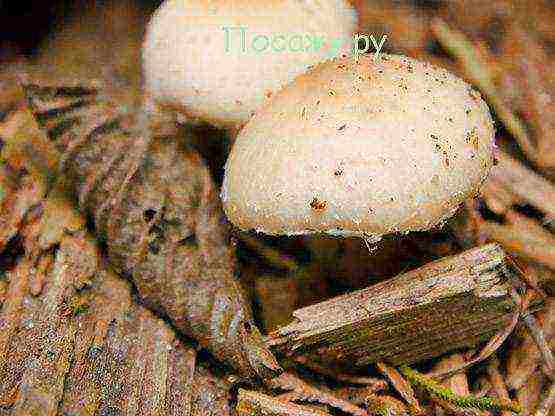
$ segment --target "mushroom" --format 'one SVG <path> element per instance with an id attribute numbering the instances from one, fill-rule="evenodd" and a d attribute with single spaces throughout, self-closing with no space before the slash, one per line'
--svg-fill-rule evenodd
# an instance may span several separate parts
<path id="1" fill-rule="evenodd" d="M 431 229 L 453 215 L 461 202 L 477 193 L 493 164 L 494 132 L 493 121 L 486 104 L 476 90 L 446 70 L 403 56 L 383 54 L 374 58 L 364 55 L 358 61 L 351 57 L 334 59 L 320 64 L 285 87 L 245 125 L 239 134 L 227 162 L 221 195 L 227 217 L 239 228 L 274 235 L 293 235 L 323 233 L 338 236 L 380 237 L 386 234 Z"/>
<path id="2" fill-rule="evenodd" d="M 217 127 L 237 131 L 261 105 L 281 88 L 312 65 L 349 51 L 357 23 L 356 10 L 345 0 L 323 0 L 316 2 L 304 0 L 274 0 L 261 2 L 250 0 L 166 0 L 154 15 L 149 24 L 143 47 L 143 68 L 147 101 L 145 107 L 152 114 L 167 114 L 167 108 L 193 122 L 207 122 Z"/>

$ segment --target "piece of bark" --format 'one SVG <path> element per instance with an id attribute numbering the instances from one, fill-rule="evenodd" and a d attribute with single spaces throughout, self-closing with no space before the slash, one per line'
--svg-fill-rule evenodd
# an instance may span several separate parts
<path id="1" fill-rule="evenodd" d="M 239 416 L 329 416 L 329 413 L 324 412 L 312 409 L 308 407 L 280 400 L 258 392 L 239 389 L 238 402 L 236 409 Z"/>
<path id="2" fill-rule="evenodd" d="M 62 240 L 62 246 L 56 253 L 57 258 L 41 298 L 33 298 L 22 287 L 30 275 L 28 264 L 23 263 L 14 271 L 12 284 L 17 284 L 17 278 L 23 281 L 14 291 L 21 293 L 19 305 L 10 304 L 19 312 L 8 317 L 2 310 L 2 318 L 7 318 L 14 329 L 5 344 L 7 352 L 1 361 L 0 401 L 6 401 L 17 390 L 16 399 L 1 415 L 57 415 L 59 410 L 66 414 L 90 415 L 142 411 L 138 414 L 180 415 L 188 409 L 198 416 L 212 415 L 217 416 L 229 414 L 229 394 L 227 385 L 195 361 L 196 352 L 192 347 L 177 340 L 171 329 L 147 310 L 131 302 L 130 289 L 126 283 L 108 272 L 101 272 L 90 291 L 88 313 L 67 317 L 64 312 L 64 299 L 71 287 L 72 275 L 64 269 L 80 246 L 72 248 Z"/>
<path id="3" fill-rule="evenodd" d="M 196 360 L 196 350 L 186 342 L 179 340 L 171 328 L 145 308 L 133 302 L 130 285 L 117 276 L 103 263 L 96 243 L 87 233 L 84 221 L 60 193 L 53 191 L 29 208 L 17 231 L 22 253 L 13 268 L 7 271 L 8 290 L 6 300 L 0 307 L 0 416 L 46 415 L 112 415 L 117 414 L 223 416 L 230 414 L 230 385 Z M 44 274 L 36 297 L 30 290 L 40 268 Z M 23 186 L 12 188 L 10 192 L 25 193 L 29 190 Z M 34 180 L 32 167 L 28 162 L 25 175 Z"/>
<path id="4" fill-rule="evenodd" d="M 486 340 L 499 330 L 511 324 L 518 309 L 510 294 L 511 285 L 504 271 L 513 269 L 503 250 L 496 243 L 485 246 L 469 250 L 459 255 L 437 261 L 379 284 L 295 311 L 294 315 L 295 321 L 269 335 L 268 342 L 276 351 L 287 354 L 316 354 L 321 360 L 356 368 L 382 359 L 394 364 L 410 363 L 437 356 L 454 349 L 473 346 Z"/>
<path id="5" fill-rule="evenodd" d="M 157 312 L 170 318 L 175 327 L 197 340 L 217 357 L 248 378 L 267 377 L 280 371 L 279 365 L 265 347 L 235 273 L 236 269 L 234 254 L 228 240 L 227 226 L 216 190 L 207 168 L 196 152 L 182 146 L 175 140 L 152 140 L 143 134 L 140 115 L 136 117 L 106 99 L 94 88 L 83 86 L 48 86 L 33 84 L 27 75 L 23 88 L 33 114 L 50 139 L 50 146 L 56 148 L 58 159 L 56 173 L 70 192 L 76 194 L 79 210 L 93 218 L 98 236 L 106 241 L 110 261 L 117 271 L 131 278 L 145 304 Z"/>

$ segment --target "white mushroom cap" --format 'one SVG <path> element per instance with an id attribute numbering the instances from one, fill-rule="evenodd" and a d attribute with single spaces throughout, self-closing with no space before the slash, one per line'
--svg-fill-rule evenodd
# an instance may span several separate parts
<path id="1" fill-rule="evenodd" d="M 312 65 L 350 51 L 354 31 L 357 25 L 356 10 L 345 0 L 265 0 L 166 0 L 151 19 L 143 47 L 143 66 L 147 96 L 156 103 L 177 110 L 193 121 L 205 121 L 219 127 L 236 128 L 244 124 L 269 97 Z M 319 46 L 311 41 L 316 36 L 325 44 Z M 240 26 L 244 28 L 244 47 Z"/>
<path id="2" fill-rule="evenodd" d="M 227 162 L 222 192 L 224 208 L 229 220 L 242 229 L 254 229 L 263 233 L 288 235 L 321 232 L 337 235 L 379 236 L 390 233 L 429 229 L 451 216 L 461 202 L 477 193 L 493 163 L 494 127 L 488 108 L 478 92 L 463 81 L 445 70 L 407 57 L 383 54 L 375 61 L 366 54 L 356 63 L 354 58 L 335 59 L 319 65 L 284 88 L 250 120 L 240 133 Z"/>

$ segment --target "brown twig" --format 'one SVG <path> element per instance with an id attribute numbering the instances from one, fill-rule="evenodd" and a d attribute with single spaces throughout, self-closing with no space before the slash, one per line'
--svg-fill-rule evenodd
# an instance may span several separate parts
<path id="1" fill-rule="evenodd" d="M 288 402 L 275 398 L 266 395 L 255 391 L 250 391 L 239 389 L 238 402 L 236 409 L 239 416 L 329 416 L 329 413 Z"/>
<path id="2" fill-rule="evenodd" d="M 290 373 L 283 373 L 283 374 L 269 381 L 268 385 L 272 388 L 278 390 L 288 392 L 279 396 L 280 400 L 285 402 L 292 401 L 311 402 L 316 403 L 325 404 L 354 416 L 368 416 L 367 412 L 351 403 L 338 397 L 330 392 L 310 385 L 294 375 Z"/>
<path id="3" fill-rule="evenodd" d="M 376 366 L 384 376 L 388 379 L 390 383 L 406 402 L 409 406 L 411 414 L 418 415 L 425 413 L 416 397 L 412 386 L 405 379 L 395 368 L 388 365 L 383 362 L 377 362 Z"/>

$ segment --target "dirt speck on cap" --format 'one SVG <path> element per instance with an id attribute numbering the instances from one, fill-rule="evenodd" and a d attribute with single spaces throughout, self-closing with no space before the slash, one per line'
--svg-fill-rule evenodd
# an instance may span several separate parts
<path id="1" fill-rule="evenodd" d="M 322 211 L 326 209 L 327 207 L 327 202 L 325 201 L 319 200 L 318 198 L 314 197 L 310 203 L 310 207 L 315 211 Z"/>

